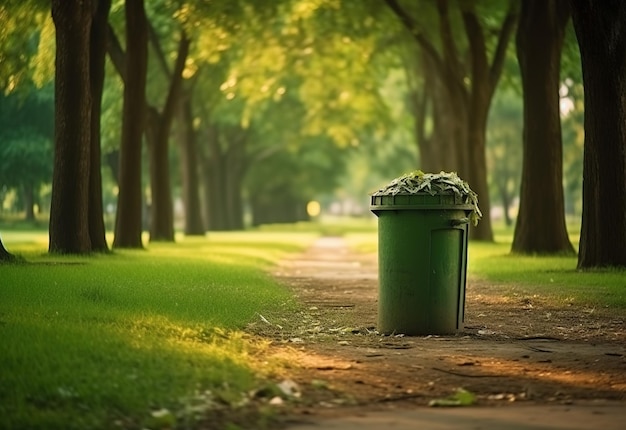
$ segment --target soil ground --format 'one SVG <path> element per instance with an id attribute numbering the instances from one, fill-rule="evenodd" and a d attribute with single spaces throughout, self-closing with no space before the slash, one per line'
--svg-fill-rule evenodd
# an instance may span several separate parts
<path id="1" fill-rule="evenodd" d="M 304 254 L 283 262 L 274 275 L 293 290 L 306 307 L 299 314 L 265 315 L 250 330 L 271 340 L 273 354 L 294 363 L 283 377 L 297 384 L 294 392 L 299 398 L 293 411 L 293 429 L 315 428 L 322 419 L 324 428 L 415 428 L 417 417 L 409 415 L 418 408 L 421 418 L 431 423 L 422 428 L 462 428 L 458 426 L 446 427 L 444 422 L 474 424 L 473 428 L 521 428 L 514 425 L 539 413 L 534 428 L 624 428 L 626 417 L 626 328 L 624 317 L 608 310 L 583 308 L 574 304 L 553 308 L 546 299 L 526 294 L 523 288 L 491 284 L 469 277 L 466 290 L 465 328 L 457 335 L 416 337 L 379 335 L 376 331 L 378 285 L 376 255 L 351 253 L 341 238 L 322 238 Z M 461 388 L 473 394 L 475 398 L 472 408 L 422 408 L 431 402 L 450 397 Z M 539 404 L 545 409 L 529 409 Z"/>

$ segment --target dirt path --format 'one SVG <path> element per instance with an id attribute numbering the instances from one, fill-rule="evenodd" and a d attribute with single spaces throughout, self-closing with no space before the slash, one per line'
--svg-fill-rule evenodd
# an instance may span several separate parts
<path id="1" fill-rule="evenodd" d="M 322 238 L 305 254 L 285 262 L 274 275 L 294 290 L 307 309 L 296 315 L 277 315 L 265 316 L 269 323 L 259 323 L 253 328 L 256 332 L 273 340 L 274 352 L 299 362 L 284 376 L 298 382 L 302 395 L 301 406 L 295 412 L 301 416 L 334 417 L 388 409 L 405 410 L 453 395 L 460 387 L 476 396 L 475 404 L 481 406 L 526 405 L 549 405 L 556 408 L 610 407 L 626 412 L 626 329 L 623 315 L 615 315 L 605 310 L 580 308 L 574 304 L 551 309 L 541 297 L 529 296 L 522 289 L 492 285 L 473 279 L 468 279 L 465 329 L 457 335 L 420 337 L 382 336 L 375 331 L 377 314 L 377 256 L 352 254 L 340 238 Z M 613 417 L 603 411 L 600 415 L 588 411 L 590 415 Z M 431 407 L 429 414 L 438 413 Z"/>

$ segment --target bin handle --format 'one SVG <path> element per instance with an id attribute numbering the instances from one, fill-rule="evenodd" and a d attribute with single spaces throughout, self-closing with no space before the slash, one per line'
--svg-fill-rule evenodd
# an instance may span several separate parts
<path id="1" fill-rule="evenodd" d="M 454 226 L 458 226 L 466 224 L 469 224 L 469 220 L 470 221 L 468 217 L 463 217 L 463 218 L 451 220 L 451 225 Z"/>

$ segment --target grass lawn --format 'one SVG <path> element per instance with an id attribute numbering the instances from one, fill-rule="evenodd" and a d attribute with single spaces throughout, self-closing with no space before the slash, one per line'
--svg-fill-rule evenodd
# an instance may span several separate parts
<path id="1" fill-rule="evenodd" d="M 178 238 L 176 244 L 148 244 L 147 249 L 84 257 L 47 255 L 47 232 L 27 229 L 1 230 L 3 241 L 10 251 L 26 258 L 27 264 L 0 265 L 0 429 L 183 428 L 220 408 L 238 408 L 249 399 L 249 392 L 268 385 L 267 379 L 281 366 L 263 357 L 267 346 L 243 333 L 246 324 L 267 314 L 298 309 L 290 293 L 271 278 L 267 271 L 282 257 L 306 248 L 320 234 L 342 234 L 351 246 L 363 252 L 377 252 L 376 221 L 371 219 L 328 224 L 316 223 L 269 227 L 241 233 L 211 233 L 205 238 Z M 610 308 L 623 313 L 626 308 L 626 271 L 577 272 L 576 257 L 525 257 L 509 255 L 512 230 L 501 227 L 496 230 L 496 243 L 469 243 L 469 280 L 482 280 L 507 287 L 498 290 L 540 295 L 556 305 L 575 302 L 584 305 Z M 263 412 L 253 418 L 256 428 L 263 428 Z M 224 423 L 215 423 L 213 428 L 224 428 Z"/>
<path id="2" fill-rule="evenodd" d="M 523 256 L 510 254 L 513 232 L 513 228 L 496 223 L 494 227 L 495 243 L 470 242 L 468 252 L 468 273 L 470 288 L 472 279 L 483 280 L 495 284 L 506 286 L 512 295 L 523 289 L 524 294 L 539 295 L 549 300 L 555 305 L 575 302 L 588 307 L 600 307 L 623 311 L 626 310 L 626 270 L 608 270 L 583 272 L 577 270 L 577 256 Z M 354 232 L 346 235 L 353 247 L 362 252 L 377 252 L 377 236 L 375 226 L 372 232 Z M 579 226 L 575 223 L 568 225 L 570 240 L 577 251 L 578 241 Z"/>
<path id="3" fill-rule="evenodd" d="M 246 400 L 250 391 L 263 385 L 277 364 L 263 361 L 263 351 L 267 346 L 244 335 L 240 330 L 260 314 L 296 307 L 288 290 L 276 284 L 266 271 L 273 263 L 287 253 L 296 252 L 308 245 L 316 235 L 309 233 L 248 233 L 210 234 L 208 238 L 190 239 L 181 238 L 176 244 L 150 244 L 146 250 L 124 251 L 90 257 L 46 255 L 47 233 L 32 231 L 3 231 L 1 235 L 7 248 L 28 260 L 25 264 L 0 265 L 0 337 L 2 344 L 0 359 L 0 429 L 168 428 L 174 423 L 181 428 L 203 414 L 203 409 L 214 406 L 234 406 Z"/>

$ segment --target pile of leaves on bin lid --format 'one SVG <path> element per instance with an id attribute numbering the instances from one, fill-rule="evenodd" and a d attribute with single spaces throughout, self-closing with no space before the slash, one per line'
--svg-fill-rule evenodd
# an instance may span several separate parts
<path id="1" fill-rule="evenodd" d="M 461 197 L 464 204 L 468 204 L 473 206 L 473 210 L 470 215 L 470 219 L 475 226 L 483 215 L 478 206 L 478 197 L 476 193 L 472 191 L 468 184 L 458 176 L 455 172 L 425 173 L 420 170 L 417 170 L 412 172 L 405 174 L 391 181 L 389 184 L 372 194 L 374 196 L 399 195 L 409 195 L 421 193 L 427 193 L 431 195 L 448 194 L 455 194 Z"/>

